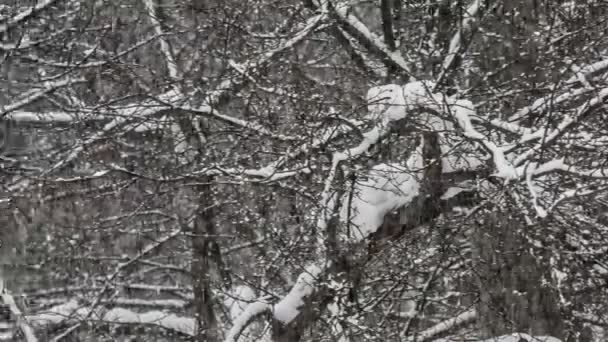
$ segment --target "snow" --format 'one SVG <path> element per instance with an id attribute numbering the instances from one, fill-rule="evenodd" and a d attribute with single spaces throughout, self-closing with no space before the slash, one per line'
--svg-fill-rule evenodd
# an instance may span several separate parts
<path id="1" fill-rule="evenodd" d="M 237 319 L 246 308 L 248 306 L 248 302 L 252 302 L 256 300 L 256 296 L 254 291 L 250 286 L 240 285 L 235 287 L 232 294 L 227 297 L 224 303 L 229 308 L 230 312 L 230 316 L 232 320 Z"/>
<path id="2" fill-rule="evenodd" d="M 335 12 L 339 18 L 348 24 L 353 29 L 357 31 L 359 37 L 361 37 L 370 43 L 390 60 L 394 64 L 404 71 L 409 75 L 412 75 L 411 69 L 406 61 L 400 51 L 393 51 L 384 43 L 383 39 L 374 33 L 353 14 L 348 3 L 342 3 L 342 4 L 335 6 Z"/>
<path id="3" fill-rule="evenodd" d="M 448 50 L 448 54 L 443 63 L 443 67 L 441 73 L 437 79 L 441 81 L 452 66 L 461 50 L 463 45 L 463 37 L 466 32 L 471 30 L 477 19 L 476 17 L 481 7 L 481 0 L 474 0 L 466 11 L 468 15 L 463 18 L 460 24 L 460 28 L 459 29 L 452 38 Z"/>
<path id="4" fill-rule="evenodd" d="M 560 342 L 562 341 L 554 337 L 546 336 L 533 336 L 523 333 L 512 333 L 514 334 L 505 335 L 488 339 L 481 342 L 520 342 L 522 338 L 530 342 Z"/>
<path id="5" fill-rule="evenodd" d="M 479 169 L 485 165 L 485 161 L 478 156 L 473 154 L 459 151 L 456 152 L 450 149 L 450 147 L 442 144 L 441 148 L 443 157 L 442 158 L 442 171 L 445 173 L 449 173 L 463 171 L 471 171 Z"/>
<path id="6" fill-rule="evenodd" d="M 551 131 L 547 131 L 546 128 L 542 128 L 543 133 L 542 135 L 543 139 L 535 145 L 520 155 L 514 160 L 513 165 L 518 166 L 523 164 L 545 146 L 552 143 L 564 134 L 569 129 L 575 125 L 582 118 L 592 110 L 597 107 L 601 106 L 608 97 L 608 88 L 604 88 L 597 92 L 596 96 L 582 104 L 576 109 L 576 113 L 574 116 L 570 115 L 565 115 L 562 121 L 556 128 Z"/>
<path id="7" fill-rule="evenodd" d="M 585 94 L 590 93 L 594 89 L 582 88 L 577 89 L 569 90 L 568 91 L 558 96 L 552 94 L 548 96 L 535 100 L 532 105 L 524 107 L 520 109 L 507 120 L 510 122 L 520 120 L 528 115 L 533 112 L 537 112 L 541 113 L 546 111 L 553 107 L 557 106 L 568 101 L 570 101 Z"/>
<path id="8" fill-rule="evenodd" d="M 6 115 L 6 119 L 18 122 L 26 121 L 24 122 L 71 122 L 75 120 L 76 116 L 75 114 L 71 114 L 64 112 L 42 112 L 14 111 Z"/>
<path id="9" fill-rule="evenodd" d="M 75 319 L 82 318 L 86 316 L 86 314 L 83 309 L 76 300 L 71 300 L 68 302 L 51 308 L 43 312 L 33 315 L 28 316 L 28 320 L 37 325 L 58 324 L 71 318 Z"/>
<path id="10" fill-rule="evenodd" d="M 317 280 L 323 270 L 318 265 L 313 264 L 306 267 L 305 271 L 300 274 L 295 284 L 287 295 L 273 307 L 274 317 L 285 324 L 288 324 L 296 318 L 300 312 L 300 308 L 305 304 L 304 299 L 313 293 Z"/>
<path id="11" fill-rule="evenodd" d="M 514 333 L 512 334 L 504 335 L 483 340 L 478 340 L 478 342 L 519 342 L 523 339 L 528 342 L 562 342 L 561 340 L 554 337 L 546 336 L 532 336 L 528 334 L 522 333 Z M 452 342 L 461 341 L 461 339 L 454 339 L 454 340 L 447 338 L 434 339 L 433 342 Z M 423 341 L 425 340 L 419 337 L 418 341 Z"/>
<path id="12" fill-rule="evenodd" d="M 378 124 L 363 134 L 363 141 L 357 146 L 342 152 L 335 153 L 330 174 L 326 180 L 324 194 L 329 194 L 330 185 L 334 178 L 336 169 L 340 162 L 361 154 L 368 150 L 370 146 L 386 133 L 386 125 L 391 122 L 407 118 L 412 111 L 418 112 L 417 107 L 425 107 L 435 111 L 449 113 L 453 116 L 464 136 L 480 144 L 491 153 L 497 171 L 496 176 L 508 179 L 518 178 L 518 172 L 504 155 L 503 150 L 476 130 L 471 121 L 476 114 L 472 101 L 451 99 L 439 94 L 434 94 L 429 91 L 434 88 L 433 82 L 415 81 L 402 86 L 391 84 L 372 87 L 368 90 L 367 97 L 369 113 L 367 117 Z M 421 150 L 417 150 L 407 161 L 407 165 L 381 164 L 374 166 L 369 172 L 366 180 L 355 185 L 352 194 L 345 195 L 341 202 L 340 217 L 342 222 L 350 221 L 356 229 L 350 230 L 355 241 L 363 240 L 380 227 L 387 213 L 409 203 L 419 192 L 419 184 L 414 171 L 422 168 Z M 446 171 L 471 170 L 483 165 L 483 161 L 473 156 L 451 153 L 449 144 L 445 144 L 442 148 L 442 152 L 446 157 L 442 158 L 442 165 Z M 453 130 L 453 126 L 440 118 L 432 118 L 432 115 L 423 114 L 419 117 L 433 129 L 444 129 Z M 325 196 L 321 207 L 329 208 L 330 196 Z"/>
<path id="13" fill-rule="evenodd" d="M 413 110 L 418 105 L 433 106 L 436 100 L 429 91 L 435 85 L 431 82 L 425 81 L 415 81 L 402 86 L 394 84 L 383 85 L 372 87 L 368 90 L 366 98 L 369 112 L 368 118 L 374 120 L 380 119 L 384 124 L 406 118 L 409 111 Z"/>
<path id="14" fill-rule="evenodd" d="M 15 302 L 13 297 L 8 292 L 3 290 L 1 296 L 4 303 L 8 304 L 10 308 L 12 313 L 17 319 L 17 324 L 19 328 L 23 334 L 27 342 L 37 342 L 38 340 L 35 335 L 34 332 L 27 319 L 24 318 L 21 311 Z"/>
<path id="15" fill-rule="evenodd" d="M 373 87 L 368 90 L 366 99 L 368 104 L 368 111 L 370 114 L 370 118 L 375 119 L 385 117 L 393 120 L 397 120 L 405 116 L 405 108 L 406 104 L 404 95 L 404 91 L 401 86 L 394 84 Z"/>
<path id="16" fill-rule="evenodd" d="M 261 299 L 256 299 L 256 293 L 251 287 L 244 285 L 239 285 L 234 288 L 224 301 L 225 306 L 230 310 L 230 317 L 233 325 L 228 333 L 226 341 L 236 341 L 242 335 L 247 336 L 247 331 L 250 323 L 256 317 L 261 314 L 272 310 L 272 306 Z M 268 330 L 264 335 L 254 337 L 256 342 L 267 341 L 271 340 Z M 255 341 L 251 339 L 244 339 L 250 341 Z"/>
<path id="17" fill-rule="evenodd" d="M 195 331 L 196 324 L 194 318 L 182 317 L 161 311 L 151 311 L 142 313 L 138 313 L 133 311 L 121 308 L 115 308 L 110 310 L 103 315 L 103 321 L 107 323 L 138 323 L 154 325 L 182 333 L 188 335 L 193 336 Z"/>
<path id="18" fill-rule="evenodd" d="M 227 335 L 225 342 L 236 342 L 252 320 L 259 315 L 271 310 L 273 308 L 269 304 L 261 302 L 256 302 L 247 306 L 243 311 L 237 318 L 233 320 L 233 325 Z"/>
<path id="19" fill-rule="evenodd" d="M 139 313 L 134 311 L 122 308 L 113 308 L 102 314 L 101 309 L 97 310 L 96 317 L 101 317 L 100 321 L 107 323 L 137 323 L 154 325 L 183 333 L 190 336 L 194 335 L 195 329 L 195 322 L 193 318 L 183 317 L 157 310 Z M 66 321 L 76 321 L 84 319 L 90 315 L 89 310 L 81 305 L 74 299 L 66 303 L 56 306 L 35 315 L 28 316 L 29 321 L 38 326 L 53 325 L 62 323 Z"/>
<path id="20" fill-rule="evenodd" d="M 419 192 L 420 185 L 413 173 L 413 166 L 421 156 L 416 152 L 410 159 L 411 166 L 409 170 L 402 165 L 394 164 L 381 164 L 374 166 L 368 175 L 368 180 L 357 183 L 350 202 L 348 193 L 344 198 L 340 216 L 342 222 L 349 221 L 356 228 L 351 230 L 351 238 L 356 241 L 363 240 L 380 227 L 386 214 L 410 202 Z"/>
<path id="21" fill-rule="evenodd" d="M 392 84 L 374 87 L 370 88 L 367 95 L 369 118 L 375 120 L 381 120 L 385 124 L 408 117 L 408 112 L 416 110 L 418 106 L 425 107 L 438 112 L 451 113 L 465 137 L 475 141 L 480 144 L 491 153 L 497 171 L 495 176 L 507 179 L 517 178 L 518 174 L 512 163 L 507 160 L 503 150 L 476 130 L 471 121 L 476 114 L 473 103 L 467 100 L 460 100 L 446 97 L 441 94 L 434 94 L 429 91 L 434 88 L 434 83 L 426 81 L 415 81 L 407 84 L 402 87 Z M 421 115 L 424 123 L 430 123 L 433 128 L 443 125 L 444 129 L 450 129 L 451 125 L 443 124 L 441 119 L 429 120 L 429 115 Z"/>
<path id="22" fill-rule="evenodd" d="M 492 154 L 494 165 L 497 170 L 495 176 L 507 179 L 513 179 L 518 177 L 517 171 L 514 167 L 506 158 L 502 150 L 492 142 L 487 139 L 475 129 L 471 122 L 470 118 L 475 115 L 474 107 L 471 101 L 465 100 L 457 100 L 452 107 L 454 116 L 457 120 L 460 127 L 464 132 L 464 136 L 470 139 L 477 141 L 485 147 Z"/>
<path id="23" fill-rule="evenodd" d="M 0 118 L 2 118 L 11 112 L 22 108 L 41 98 L 49 93 L 58 89 L 70 86 L 75 84 L 88 82 L 84 77 L 73 78 L 67 77 L 65 78 L 59 79 L 52 82 L 45 82 L 43 88 L 34 88 L 23 93 L 9 104 L 0 107 Z"/>
<path id="24" fill-rule="evenodd" d="M 173 52 L 171 51 L 171 47 L 169 43 L 164 36 L 164 34 L 157 10 L 159 5 L 153 0 L 144 0 L 144 3 L 156 34 L 161 38 L 159 39 L 160 45 L 160 49 L 164 56 L 166 61 L 170 77 L 174 80 L 178 80 L 180 73 L 176 62 L 173 56 Z"/>
<path id="25" fill-rule="evenodd" d="M 600 72 L 605 71 L 608 67 L 608 59 L 604 60 L 587 65 L 575 71 L 577 73 L 565 82 L 569 84 L 571 83 L 575 83 L 580 80 L 581 76 L 584 80 L 585 79 L 594 74 Z"/>
<path id="26" fill-rule="evenodd" d="M 421 332 L 416 336 L 418 341 L 425 341 L 430 339 L 434 336 L 436 336 L 456 327 L 473 321 L 477 318 L 477 311 L 473 309 L 464 312 L 450 319 L 441 322 Z"/>
<path id="27" fill-rule="evenodd" d="M 25 10 L 13 16 L 8 20 L 2 20 L 0 26 L 0 33 L 4 33 L 10 28 L 20 23 L 28 18 L 34 14 L 34 13 L 39 12 L 52 5 L 59 0 L 43 0 L 45 1 L 37 2 L 34 6 L 30 6 Z"/>

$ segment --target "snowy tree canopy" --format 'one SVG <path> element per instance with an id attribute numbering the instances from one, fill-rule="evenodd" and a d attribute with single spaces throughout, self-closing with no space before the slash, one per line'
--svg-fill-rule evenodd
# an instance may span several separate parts
<path id="1" fill-rule="evenodd" d="M 238 0 L 217 1 L 131 0 L 0 2 L 0 246 L 0 283 L 3 289 L 2 309 L 11 313 L 0 322 L 0 332 L 32 341 L 280 341 L 511 341 L 530 340 L 593 342 L 606 340 L 608 289 L 608 73 L 607 5 L 599 0 L 430 1 Z"/>

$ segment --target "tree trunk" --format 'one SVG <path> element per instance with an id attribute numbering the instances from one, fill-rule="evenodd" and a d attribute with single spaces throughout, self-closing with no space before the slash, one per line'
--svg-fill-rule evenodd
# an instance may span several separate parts
<path id="1" fill-rule="evenodd" d="M 484 339 L 520 331 L 532 335 L 547 335 L 563 339 L 564 325 L 560 312 L 558 295 L 551 285 L 551 277 L 542 257 L 531 254 L 532 247 L 524 235 L 526 226 L 515 219 L 509 218 L 508 213 L 494 212 L 483 215 L 483 220 L 473 235 L 476 257 L 475 267 L 480 296 L 478 307 L 479 315 L 479 329 Z"/>
<path id="2" fill-rule="evenodd" d="M 213 298 L 211 290 L 210 254 L 211 250 L 212 240 L 215 233 L 213 202 L 214 198 L 210 184 L 213 180 L 210 176 L 205 182 L 205 184 L 198 187 L 198 196 L 199 207 L 192 231 L 192 259 L 191 270 L 193 282 L 194 302 L 194 307 L 196 323 L 196 331 L 194 340 L 198 342 L 211 342 L 219 340 L 216 317 L 213 308 Z"/>

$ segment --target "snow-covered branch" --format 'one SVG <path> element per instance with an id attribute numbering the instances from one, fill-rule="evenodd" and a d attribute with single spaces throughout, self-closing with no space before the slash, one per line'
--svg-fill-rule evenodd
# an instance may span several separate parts
<path id="1" fill-rule="evenodd" d="M 584 66 L 575 71 L 575 75 L 570 78 L 566 81 L 566 84 L 570 84 L 575 83 L 581 81 L 581 77 L 586 80 L 590 77 L 592 77 L 597 74 L 608 71 L 608 59 L 603 59 L 603 60 L 590 64 Z"/>
<path id="2" fill-rule="evenodd" d="M 161 311 L 136 312 L 122 308 L 114 308 L 106 311 L 100 310 L 94 314 L 95 321 L 108 324 L 142 324 L 158 326 L 162 328 L 179 332 L 186 335 L 193 336 L 195 331 L 195 323 L 193 318 L 177 316 L 177 315 Z M 41 327 L 69 322 L 77 322 L 89 319 L 92 311 L 82 306 L 74 299 L 64 304 L 56 306 L 42 312 L 32 315 L 26 317 L 35 327 Z"/>
<path id="3" fill-rule="evenodd" d="M 192 94 L 186 96 L 175 89 L 170 90 L 160 95 L 155 99 L 132 105 L 113 108 L 109 110 L 116 112 L 114 119 L 108 123 L 98 132 L 94 133 L 74 147 L 70 153 L 48 170 L 47 174 L 60 169 L 77 158 L 86 147 L 103 138 L 112 131 L 125 125 L 130 120 L 137 119 L 142 122 L 164 110 L 176 110 L 183 113 L 203 115 L 247 129 L 253 130 L 263 135 L 270 135 L 285 140 L 293 140 L 287 137 L 273 134 L 258 124 L 218 113 L 215 107 L 230 94 L 240 89 L 248 79 L 243 76 L 236 76 L 222 82 L 217 89 L 206 96 L 202 106 L 192 106 L 188 104 L 188 99 Z M 248 62 L 245 74 L 250 70 L 257 70 L 279 54 L 300 42 L 308 36 L 326 18 L 326 14 L 320 14 L 309 19 L 303 29 L 277 47 L 263 54 L 259 59 Z"/>
<path id="4" fill-rule="evenodd" d="M 25 338 L 27 342 L 37 342 L 38 340 L 35 335 L 33 330 L 28 321 L 23 315 L 21 311 L 15 302 L 14 298 L 7 292 L 3 288 L 1 296 L 3 302 L 9 305 L 12 313 L 17 319 L 17 323 Z"/>
<path id="5" fill-rule="evenodd" d="M 36 15 L 36 14 L 41 12 L 58 2 L 58 0 L 46 0 L 39 2 L 37 2 L 31 7 L 26 10 L 22 11 L 11 17 L 0 20 L 0 33 L 3 33 L 19 24 L 28 20 Z"/>
<path id="6" fill-rule="evenodd" d="M 349 4 L 340 4 L 335 6 L 335 13 L 340 20 L 345 23 L 344 30 L 350 35 L 358 40 L 360 44 L 364 46 L 372 52 L 377 54 L 384 62 L 406 73 L 407 76 L 414 77 L 412 73 L 409 65 L 398 50 L 392 50 L 384 43 L 382 38 L 374 33 L 351 12 Z"/>
<path id="7" fill-rule="evenodd" d="M 233 324 L 226 337 L 224 342 L 236 342 L 246 329 L 253 321 L 255 319 L 261 315 L 271 311 L 272 307 L 271 305 L 263 302 L 255 302 L 250 304 L 233 320 Z"/>
<path id="8" fill-rule="evenodd" d="M 87 82 L 85 78 L 81 77 L 74 78 L 70 77 L 53 81 L 44 82 L 42 89 L 37 88 L 27 91 L 9 104 L 0 108 L 0 118 L 4 118 L 9 113 L 31 104 L 45 95 L 58 89 L 70 86 L 75 84 Z"/>
<path id="9" fill-rule="evenodd" d="M 159 4 L 154 0 L 143 0 L 147 11 L 153 26 L 156 33 L 159 37 L 160 47 L 161 51 L 165 58 L 170 78 L 175 81 L 179 79 L 180 73 L 172 51 L 169 43 L 166 38 L 164 30 L 162 25 Z"/>
<path id="10" fill-rule="evenodd" d="M 565 103 L 569 101 L 573 101 L 582 96 L 596 91 L 595 89 L 585 86 L 583 87 L 574 89 L 569 88 L 561 94 L 555 96 L 555 91 L 559 88 L 555 88 L 552 93 L 535 101 L 530 105 L 517 110 L 508 120 L 508 121 L 512 122 L 520 120 L 532 113 L 542 113 L 547 111 L 552 107 Z M 581 79 L 585 80 L 599 73 L 608 71 L 608 60 L 601 60 L 601 61 L 587 65 L 576 71 L 576 74 L 566 81 L 566 85 L 578 84 Z"/>
<path id="11" fill-rule="evenodd" d="M 461 313 L 454 317 L 438 323 L 430 328 L 424 330 L 416 335 L 415 338 L 410 338 L 408 341 L 426 342 L 431 340 L 439 335 L 444 333 L 452 329 L 472 322 L 477 319 L 477 311 L 473 309 Z"/>
<path id="12" fill-rule="evenodd" d="M 471 32 L 473 28 L 477 23 L 482 4 L 482 0 L 474 0 L 466 10 L 458 30 L 454 35 L 450 41 L 450 44 L 448 50 L 448 54 L 444 60 L 442 71 L 437 79 L 437 83 L 441 83 L 447 72 L 449 72 L 458 56 L 464 49 L 464 35 Z"/>
<path id="13" fill-rule="evenodd" d="M 520 155 L 514 160 L 513 165 L 520 166 L 544 147 L 551 144 L 565 133 L 571 128 L 577 124 L 580 123 L 583 118 L 588 115 L 597 108 L 603 105 L 608 98 L 608 88 L 604 88 L 598 92 L 596 96 L 586 102 L 582 105 L 578 107 L 574 116 L 567 115 L 563 118 L 561 123 L 554 129 L 550 131 L 546 129 L 541 129 L 543 138 L 536 144 L 525 152 Z"/>
<path id="14" fill-rule="evenodd" d="M 112 282 L 123 270 L 137 262 L 145 256 L 152 252 L 156 250 L 169 241 L 171 241 L 182 233 L 182 229 L 176 229 L 171 232 L 163 237 L 152 243 L 148 245 L 144 248 L 136 255 L 129 260 L 125 262 L 118 264 L 113 272 L 106 279 L 106 284 L 98 292 L 93 302 L 88 310 L 86 317 L 87 318 L 92 314 L 94 310 L 101 301 L 103 296 L 110 287 Z"/>

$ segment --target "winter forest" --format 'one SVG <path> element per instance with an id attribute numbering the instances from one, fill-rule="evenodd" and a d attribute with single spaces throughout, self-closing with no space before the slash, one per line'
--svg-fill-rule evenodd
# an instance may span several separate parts
<path id="1" fill-rule="evenodd" d="M 608 1 L 598 0 L 0 0 L 0 341 L 368 342 L 397 341 L 416 342 L 608 342 L 608 103 Z"/>

